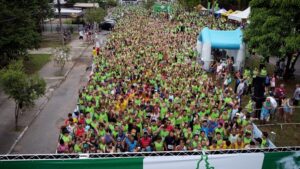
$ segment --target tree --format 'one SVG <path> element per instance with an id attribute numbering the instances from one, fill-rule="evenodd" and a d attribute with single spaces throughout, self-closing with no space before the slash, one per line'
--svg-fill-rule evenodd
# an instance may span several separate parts
<path id="1" fill-rule="evenodd" d="M 19 114 L 21 109 L 26 106 L 30 106 L 34 105 L 34 100 L 35 100 L 41 96 L 44 95 L 45 91 L 46 84 L 44 80 L 37 75 L 34 75 L 30 76 L 25 73 L 24 74 L 23 61 L 21 60 L 17 61 L 13 61 L 7 68 L 1 70 L 0 73 L 0 84 L 4 91 L 8 96 L 14 100 L 15 104 L 15 126 L 17 131 Z"/>
<path id="2" fill-rule="evenodd" d="M 41 21 L 47 17 L 50 13 L 50 8 L 47 0 L 21 0 L 23 1 L 15 0 L 1 0 L 0 3 L 0 54 L 1 59 L 0 62 L 0 67 L 2 67 L 9 64 L 10 60 L 14 60 L 21 57 L 26 56 L 27 49 L 37 48 L 41 40 L 41 36 L 39 32 L 40 25 Z"/>
<path id="3" fill-rule="evenodd" d="M 99 7 L 100 8 L 95 8 L 87 10 L 84 17 L 86 21 L 90 23 L 94 23 L 94 22 L 98 23 L 102 21 L 103 21 L 104 17 L 106 16 L 106 12 L 103 8 Z"/>
<path id="4" fill-rule="evenodd" d="M 144 5 L 146 9 L 151 9 L 155 3 L 155 0 L 147 0 L 145 4 Z"/>
<path id="5" fill-rule="evenodd" d="M 295 63 L 299 55 L 300 43 L 300 36 L 299 32 L 300 28 L 300 1 L 294 0 L 252 0 L 250 3 L 251 9 L 250 20 L 250 24 L 246 29 L 244 35 L 244 39 L 250 49 L 251 50 L 256 52 L 264 57 L 266 62 L 270 56 L 277 56 L 282 59 L 287 61 L 284 73 L 284 77 L 289 77 L 293 72 Z"/>
<path id="6" fill-rule="evenodd" d="M 66 46 L 62 46 L 64 47 L 61 47 L 54 49 L 53 55 L 54 57 L 54 61 L 60 68 L 60 74 L 62 74 L 64 67 L 66 63 L 66 62 L 70 60 L 70 48 Z"/>
<path id="7" fill-rule="evenodd" d="M 191 11 L 195 8 L 193 7 L 195 7 L 201 2 L 198 0 L 178 0 L 179 4 L 183 6 L 186 10 Z"/>

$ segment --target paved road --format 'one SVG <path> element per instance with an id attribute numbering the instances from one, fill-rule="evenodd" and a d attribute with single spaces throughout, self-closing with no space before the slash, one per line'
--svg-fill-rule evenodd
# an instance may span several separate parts
<path id="1" fill-rule="evenodd" d="M 82 85 L 84 85 L 87 81 L 88 72 L 85 71 L 86 67 L 91 63 L 91 58 L 87 57 L 77 59 L 76 64 L 66 80 L 54 93 L 51 99 L 48 103 L 44 109 L 40 114 L 35 120 L 23 137 L 16 146 L 12 152 L 13 153 L 31 154 L 44 153 L 54 153 L 56 148 L 59 133 L 59 129 L 63 122 L 68 112 L 72 112 L 75 108 L 78 96 L 78 91 Z M 89 52 L 91 50 L 86 50 Z"/>
<path id="2" fill-rule="evenodd" d="M 11 153 L 16 154 L 34 154 L 55 153 L 57 145 L 60 128 L 67 116 L 68 112 L 72 112 L 75 108 L 77 103 L 78 94 L 78 90 L 88 82 L 88 76 L 90 72 L 86 72 L 86 68 L 91 65 L 92 61 L 91 55 L 92 47 L 89 47 L 82 55 L 82 57 L 74 58 L 76 63 L 74 67 L 64 82 L 54 92 L 52 97 L 43 110 L 39 115 L 29 127 L 27 131 L 24 135 L 20 140 Z M 101 45 L 105 44 L 107 32 L 102 32 L 98 37 L 99 37 L 98 41 L 104 42 Z M 80 48 L 74 49 L 80 51 Z M 75 55 L 74 51 L 71 55 Z"/>

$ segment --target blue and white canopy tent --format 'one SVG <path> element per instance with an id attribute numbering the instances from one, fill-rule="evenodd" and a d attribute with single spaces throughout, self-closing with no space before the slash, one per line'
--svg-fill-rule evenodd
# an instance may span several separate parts
<path id="1" fill-rule="evenodd" d="M 205 27 L 200 33 L 197 39 L 197 51 L 201 57 L 202 62 L 203 61 L 205 70 L 209 70 L 210 63 L 213 61 L 213 57 L 211 54 L 211 49 L 225 49 L 227 53 L 228 56 L 233 57 L 234 57 L 234 66 L 236 70 L 240 70 L 243 66 L 245 58 L 245 45 L 243 42 L 242 37 L 243 39 L 243 34 L 241 30 L 240 29 L 232 30 L 210 30 L 209 28 Z"/>

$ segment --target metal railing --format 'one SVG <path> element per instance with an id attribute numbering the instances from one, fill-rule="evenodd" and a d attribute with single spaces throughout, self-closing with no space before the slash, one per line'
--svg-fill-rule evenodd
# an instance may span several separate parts
<path id="1" fill-rule="evenodd" d="M 80 154 L 24 154 L 4 155 L 0 155 L 0 161 L 5 161 L 10 160 L 8 161 L 29 160 L 55 160 L 59 159 L 63 160 L 72 159 L 81 159 L 86 158 L 84 159 L 113 158 L 141 157 L 160 156 L 178 156 L 203 155 L 226 154 L 249 153 L 255 153 L 278 152 L 291 152 L 300 151 L 300 146 L 295 146 L 293 147 L 280 147 L 276 148 L 250 149 L 242 149 L 214 150 L 210 150 L 188 151 L 179 151 L 157 152 L 137 152 L 115 153 L 102 153 Z"/>

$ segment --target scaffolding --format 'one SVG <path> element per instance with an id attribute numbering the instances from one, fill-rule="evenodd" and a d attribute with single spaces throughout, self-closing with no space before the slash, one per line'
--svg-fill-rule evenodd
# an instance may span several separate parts
<path id="1" fill-rule="evenodd" d="M 211 151 L 211 150 L 189 151 L 171 151 L 165 152 L 167 151 L 161 152 L 136 152 L 114 153 L 102 153 L 80 154 L 16 154 L 4 155 L 0 155 L 0 161 L 7 161 L 40 160 L 58 160 L 79 159 L 83 159 L 118 158 L 129 158 L 142 157 L 169 156 L 180 156 L 203 155 L 219 155 L 226 154 L 249 153 L 258 153 L 281 152 L 291 152 L 300 151 L 300 146 L 296 146 L 292 147 L 279 147 L 275 148 L 253 149 L 242 149 L 236 150 L 238 149 L 219 150 Z"/>

